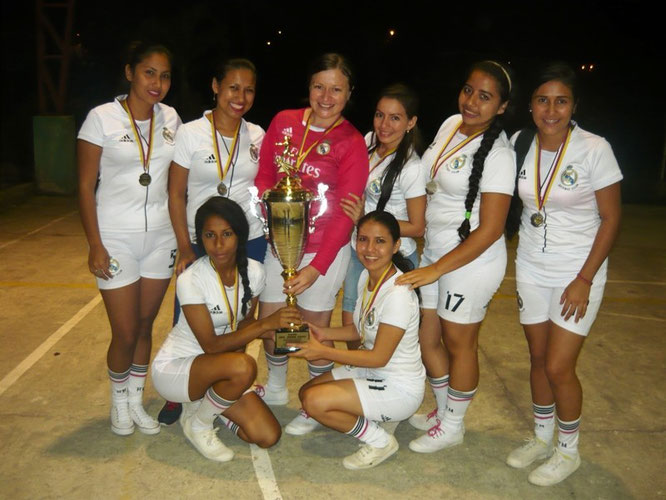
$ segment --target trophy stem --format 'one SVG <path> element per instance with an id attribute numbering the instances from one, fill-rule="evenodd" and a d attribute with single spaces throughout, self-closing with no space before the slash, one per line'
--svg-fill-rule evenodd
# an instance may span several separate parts
<path id="1" fill-rule="evenodd" d="M 284 269 L 281 275 L 285 281 L 286 281 L 292 278 L 297 274 L 295 269 Z M 297 306 L 297 300 L 295 295 L 291 293 L 287 293 L 286 304 L 289 306 Z"/>

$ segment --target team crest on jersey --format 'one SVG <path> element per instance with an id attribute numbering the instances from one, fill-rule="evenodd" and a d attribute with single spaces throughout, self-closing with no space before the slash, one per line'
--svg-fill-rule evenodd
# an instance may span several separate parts
<path id="1" fill-rule="evenodd" d="M 249 151 L 251 161 L 255 163 L 258 161 L 259 156 L 259 152 L 257 146 L 254 144 L 250 144 Z"/>
<path id="2" fill-rule="evenodd" d="M 330 142 L 327 140 L 323 140 L 317 147 L 317 153 L 323 156 L 323 155 L 327 155 L 330 151 L 331 147 Z"/>
<path id="3" fill-rule="evenodd" d="M 281 135 L 286 135 L 290 137 L 294 134 L 293 133 L 292 127 L 285 127 L 287 128 L 283 128 L 281 132 Z"/>
<path id="4" fill-rule="evenodd" d="M 446 167 L 448 171 L 455 172 L 460 171 L 466 163 L 467 156 L 463 154 L 463 155 L 454 158 L 447 163 Z"/>
<path id="5" fill-rule="evenodd" d="M 569 190 L 575 189 L 578 179 L 578 174 L 572 165 L 568 165 L 562 173 L 560 177 L 560 187 L 564 189 Z"/>
<path id="6" fill-rule="evenodd" d="M 170 145 L 175 145 L 174 132 L 165 127 L 164 127 L 162 131 L 162 135 L 166 143 Z"/>

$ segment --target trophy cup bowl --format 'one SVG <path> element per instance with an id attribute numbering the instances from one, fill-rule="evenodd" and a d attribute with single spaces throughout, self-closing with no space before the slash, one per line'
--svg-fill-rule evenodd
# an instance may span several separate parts
<path id="1" fill-rule="evenodd" d="M 325 194 L 328 188 L 325 184 L 319 183 L 317 195 L 302 186 L 301 179 L 295 174 L 295 168 L 289 160 L 294 157 L 289 152 L 289 140 L 286 136 L 284 143 L 277 143 L 286 147 L 283 155 L 277 159 L 281 171 L 287 174 L 271 189 L 264 192 L 260 200 L 256 186 L 249 188 L 251 196 L 250 212 L 261 220 L 273 251 L 283 268 L 282 276 L 285 281 L 294 277 L 303 256 L 308 237 L 314 230 L 314 222 L 325 212 L 327 205 Z M 275 354 L 284 354 L 298 350 L 298 347 L 288 347 L 288 343 L 300 343 L 307 342 L 309 338 L 309 330 L 307 325 L 293 325 L 275 331 Z M 295 294 L 287 293 L 286 304 L 293 307 L 298 303 Z M 312 202 L 319 202 L 319 210 L 316 216 L 311 215 Z M 266 217 L 256 210 L 257 204 L 262 204 Z"/>

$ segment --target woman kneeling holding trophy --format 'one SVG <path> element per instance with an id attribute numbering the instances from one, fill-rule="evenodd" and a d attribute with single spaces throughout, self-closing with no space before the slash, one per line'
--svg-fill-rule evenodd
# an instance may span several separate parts
<path id="1" fill-rule="evenodd" d="M 180 419 L 185 436 L 202 455 L 212 460 L 223 462 L 233 459 L 233 452 L 218 439 L 213 423 L 217 417 L 242 440 L 268 448 L 277 442 L 281 434 L 280 426 L 270 410 L 254 391 L 248 391 L 256 376 L 256 362 L 242 351 L 246 344 L 268 332 L 302 322 L 295 307 L 285 307 L 258 321 L 253 319 L 259 296 L 265 285 L 264 271 L 261 264 L 247 257 L 248 223 L 240 206 L 228 198 L 212 197 L 197 210 L 195 218 L 196 243 L 206 253 L 177 277 L 177 291 L 182 313 L 153 361 L 152 368 L 153 383 L 157 391 L 168 401 L 185 403 Z"/>
<path id="2" fill-rule="evenodd" d="M 277 252 L 268 251 L 264 262 L 267 279 L 266 287 L 260 297 L 260 317 L 266 317 L 283 306 L 286 295 L 298 297 L 299 309 L 309 325 L 328 326 L 335 303 L 335 296 L 340 289 L 349 261 L 349 238 L 353 223 L 342 211 L 340 200 L 351 193 L 360 197 L 365 187 L 368 171 L 368 160 L 364 138 L 342 115 L 352 91 L 351 73 L 347 61 L 339 54 L 325 54 L 314 61 L 309 74 L 309 108 L 282 111 L 274 117 L 263 141 L 255 184 L 259 194 L 264 194 L 278 182 L 288 177 L 297 181 L 306 190 L 320 193 L 319 208 L 328 207 L 309 234 L 304 239 L 300 233 L 306 223 L 303 219 L 295 220 L 288 213 L 280 224 L 287 229 L 280 238 L 290 240 L 285 243 L 294 252 L 304 254 L 296 273 L 285 273 L 285 279 L 280 278 L 282 271 L 288 267 Z M 286 383 L 288 356 L 274 352 L 275 343 L 266 339 L 264 343 L 269 373 L 267 385 L 257 387 L 257 391 L 267 404 L 286 405 L 289 399 Z M 285 429 L 286 433 L 298 435 L 308 432 L 318 424 L 302 412 Z M 334 364 L 327 360 L 317 360 L 308 364 L 311 378 L 330 371 Z M 275 236 L 271 233 L 273 250 L 276 246 Z"/>
<path id="3" fill-rule="evenodd" d="M 417 410 L 423 399 L 425 374 L 418 340 L 419 318 L 419 303 L 416 293 L 407 286 L 396 285 L 395 280 L 405 271 L 411 270 L 411 262 L 400 253 L 400 227 L 394 216 L 387 212 L 373 210 L 359 220 L 356 244 L 357 255 L 364 268 L 358 284 L 358 299 L 353 316 L 353 324 L 337 328 L 322 328 L 311 325 L 311 335 L 307 344 L 298 344 L 300 350 L 289 355 L 312 360 L 325 359 L 345 364 L 306 383 L 300 390 L 300 397 L 303 407 L 312 419 L 328 427 L 350 435 L 365 443 L 356 453 L 345 458 L 342 464 L 348 469 L 364 469 L 374 467 L 398 451 L 398 443 L 392 434 L 380 426 L 377 422 L 397 422 L 408 418 Z M 341 350 L 326 346 L 322 341 L 361 341 L 361 348 L 357 350 Z"/>

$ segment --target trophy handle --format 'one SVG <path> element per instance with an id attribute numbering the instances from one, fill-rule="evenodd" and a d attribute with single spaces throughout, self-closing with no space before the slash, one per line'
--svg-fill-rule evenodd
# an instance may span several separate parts
<path id="1" fill-rule="evenodd" d="M 262 202 L 258 195 L 258 188 L 255 186 L 251 186 L 247 189 L 250 193 L 250 206 L 249 208 L 252 215 L 257 218 L 262 222 L 263 228 L 265 235 L 269 235 L 269 229 L 267 221 L 263 216 L 260 211 L 257 211 L 257 204 L 261 204 Z"/>
<path id="2" fill-rule="evenodd" d="M 310 219 L 309 227 L 308 229 L 310 234 L 314 233 L 315 228 L 315 224 L 316 220 L 324 214 L 327 209 L 327 200 L 325 196 L 326 191 L 329 189 L 329 186 L 323 183 L 319 183 L 317 196 L 311 201 L 315 202 L 319 202 L 319 210 L 317 214 Z"/>

